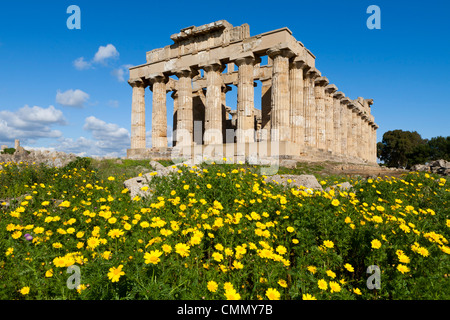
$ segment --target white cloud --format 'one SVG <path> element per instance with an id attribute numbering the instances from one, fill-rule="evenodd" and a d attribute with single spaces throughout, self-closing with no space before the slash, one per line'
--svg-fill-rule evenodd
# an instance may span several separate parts
<path id="1" fill-rule="evenodd" d="M 118 108 L 119 106 L 119 101 L 117 100 L 109 100 L 107 103 L 108 106 L 114 108 Z"/>
<path id="2" fill-rule="evenodd" d="M 80 58 L 75 59 L 73 63 L 76 69 L 79 70 L 83 70 L 90 69 L 92 66 L 93 65 L 89 62 L 84 60 L 84 57 L 80 57 Z"/>
<path id="3" fill-rule="evenodd" d="M 87 138 L 82 136 L 76 139 L 68 138 L 60 138 L 56 144 L 53 147 L 58 150 L 68 153 L 73 153 L 79 156 L 117 157 L 126 156 L 126 149 L 130 147 L 130 135 L 127 129 L 121 127 L 116 124 L 106 122 L 93 116 L 85 118 L 85 122 L 83 129 L 91 133 L 93 139 Z"/>
<path id="4" fill-rule="evenodd" d="M 119 53 L 113 44 L 108 44 L 105 46 L 100 46 L 93 59 L 93 62 L 100 63 L 105 63 L 107 59 L 116 58 L 119 56 Z"/>
<path id="5" fill-rule="evenodd" d="M 70 89 L 62 93 L 60 90 L 57 90 L 56 98 L 56 102 L 64 106 L 68 106 L 78 108 L 82 108 L 84 107 L 84 103 L 89 99 L 89 94 L 86 93 L 78 89 L 74 90 Z"/>
<path id="6" fill-rule="evenodd" d="M 58 130 L 52 130 L 51 126 L 56 125 L 65 125 L 66 121 L 61 110 L 56 109 L 53 105 L 46 108 L 42 108 L 38 106 L 30 107 L 26 105 L 15 112 L 7 110 L 0 111 L 0 141 L 5 144 L 9 144 L 15 140 L 13 139 L 20 139 L 28 143 L 33 143 L 40 138 L 58 138 L 62 136 L 62 132 Z"/>
<path id="7" fill-rule="evenodd" d="M 111 74 L 120 82 L 124 82 L 125 80 L 125 76 L 128 77 L 129 73 L 129 68 L 133 66 L 132 65 L 126 64 L 127 65 L 122 65 L 122 66 L 113 70 L 112 70 Z"/>

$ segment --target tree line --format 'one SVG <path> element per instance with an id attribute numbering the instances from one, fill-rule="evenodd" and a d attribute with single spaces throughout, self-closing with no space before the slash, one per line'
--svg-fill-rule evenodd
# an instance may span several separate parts
<path id="1" fill-rule="evenodd" d="M 442 159 L 450 162 L 450 136 L 444 137 L 442 136 L 434 137 L 430 139 L 422 139 L 421 135 L 415 131 L 392 130 L 384 133 L 382 141 L 377 143 L 377 156 L 387 167 L 408 168 L 416 164 L 423 164 L 430 161 Z"/>

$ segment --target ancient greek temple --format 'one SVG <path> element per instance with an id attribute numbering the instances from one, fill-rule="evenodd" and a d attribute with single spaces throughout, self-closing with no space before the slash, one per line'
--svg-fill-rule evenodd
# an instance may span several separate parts
<path id="1" fill-rule="evenodd" d="M 350 99 L 324 76 L 315 66 L 315 56 L 299 41 L 295 39 L 287 27 L 251 36 L 248 23 L 235 27 L 223 19 L 206 25 L 188 27 L 171 36 L 173 44 L 147 52 L 145 64 L 130 68 L 130 78 L 128 82 L 132 86 L 131 148 L 127 150 L 127 158 L 156 158 L 166 156 L 175 149 L 182 155 L 206 154 L 210 156 L 245 156 L 254 155 L 263 157 L 278 156 L 286 158 L 328 160 L 362 163 L 376 163 L 376 131 L 378 127 L 370 111 L 373 100 L 360 97 Z M 146 116 L 145 95 L 147 86 L 152 92 L 151 121 L 151 148 L 146 147 Z M 173 98 L 173 141 L 168 141 L 167 130 L 167 96 Z M 237 90 L 237 106 L 236 111 L 226 105 L 226 93 L 233 89 Z M 261 84 L 261 97 L 255 97 L 257 82 Z M 260 64 L 263 56 L 267 56 L 267 65 Z M 260 109 L 255 108 L 255 99 L 260 99 Z"/>

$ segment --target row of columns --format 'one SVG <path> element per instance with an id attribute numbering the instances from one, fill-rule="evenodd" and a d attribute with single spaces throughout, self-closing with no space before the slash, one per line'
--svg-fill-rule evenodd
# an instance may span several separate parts
<path id="1" fill-rule="evenodd" d="M 289 141 L 341 155 L 358 158 L 376 162 L 376 125 L 362 110 L 356 103 L 348 98 L 333 85 L 314 68 L 309 66 L 288 49 L 274 48 L 266 52 L 272 61 L 272 77 L 267 79 L 262 79 L 262 97 L 261 101 L 262 123 L 261 140 L 282 141 Z M 148 84 L 153 92 L 152 109 L 152 148 L 167 148 L 167 137 L 166 86 L 168 78 L 162 74 L 150 75 L 144 80 L 129 81 L 133 88 L 132 103 L 131 149 L 145 148 L 145 88 Z M 222 110 L 228 85 L 224 87 L 221 74 L 224 67 L 218 60 L 199 66 L 204 70 L 207 85 L 204 126 L 205 131 L 204 144 L 223 144 L 224 127 L 225 121 Z M 236 137 L 238 143 L 255 141 L 254 122 L 254 65 L 260 62 L 251 53 L 232 60 L 238 68 L 237 119 Z M 175 139 L 178 146 L 193 145 L 193 105 L 192 78 L 198 74 L 197 69 L 185 68 L 174 72 L 178 78 L 174 103 L 177 113 Z M 190 134 L 184 135 L 176 134 L 181 131 Z"/>

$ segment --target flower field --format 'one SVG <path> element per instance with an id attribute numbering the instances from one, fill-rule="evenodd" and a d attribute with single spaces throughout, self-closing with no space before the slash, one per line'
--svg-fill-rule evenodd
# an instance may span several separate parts
<path id="1" fill-rule="evenodd" d="M 157 176 L 152 179 L 153 196 L 149 199 L 136 197 L 132 200 L 122 182 L 131 177 L 121 174 L 106 176 L 89 166 L 69 166 L 59 169 L 11 163 L 0 164 L 4 168 L 0 172 L 0 263 L 0 299 L 277 299 L 363 299 L 450 299 L 450 184 L 442 177 L 420 173 L 411 173 L 400 178 L 348 179 L 354 188 L 347 191 L 332 188 L 329 192 L 284 187 L 273 183 L 265 183 L 257 168 L 248 165 L 226 164 L 204 164 L 193 168 L 181 167 L 178 173 L 163 178 Z M 77 265 L 80 271 L 80 286 L 69 289 L 67 267 Z M 372 272 L 367 272 L 368 266 L 378 266 L 380 287 L 368 286 Z M 324 188 L 344 181 L 344 177 L 321 177 L 320 181 Z"/>

